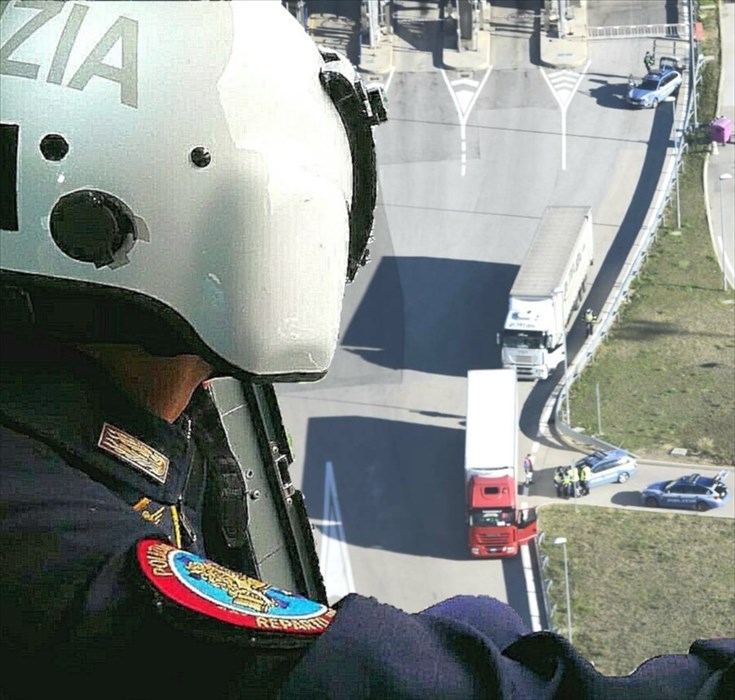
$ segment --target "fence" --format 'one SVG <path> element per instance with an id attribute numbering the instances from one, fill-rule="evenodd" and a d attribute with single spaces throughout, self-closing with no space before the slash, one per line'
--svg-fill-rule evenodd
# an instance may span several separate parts
<path id="1" fill-rule="evenodd" d="M 686 24 L 646 24 L 642 25 L 610 26 L 588 27 L 586 28 L 588 40 L 594 40 L 628 38 L 642 37 L 665 38 L 675 39 L 688 37 L 688 29 Z"/>

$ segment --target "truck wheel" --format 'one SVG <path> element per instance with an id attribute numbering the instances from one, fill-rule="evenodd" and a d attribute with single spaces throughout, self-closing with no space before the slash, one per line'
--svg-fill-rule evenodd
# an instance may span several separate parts
<path id="1" fill-rule="evenodd" d="M 622 484 L 626 482 L 629 478 L 629 474 L 625 472 L 623 472 L 619 474 L 618 479 L 618 483 Z"/>
<path id="2" fill-rule="evenodd" d="M 697 501 L 695 505 L 695 509 L 699 512 L 702 512 L 707 510 L 708 508 L 707 504 L 702 501 Z"/>
<path id="3" fill-rule="evenodd" d="M 659 505 L 657 500 L 653 497 L 647 497 L 644 502 L 645 506 L 654 508 L 659 506 L 657 505 Z"/>

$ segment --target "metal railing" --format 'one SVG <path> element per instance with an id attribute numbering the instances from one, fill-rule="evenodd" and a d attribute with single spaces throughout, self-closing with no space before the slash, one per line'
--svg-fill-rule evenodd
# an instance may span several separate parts
<path id="1" fill-rule="evenodd" d="M 640 37 L 681 38 L 688 37 L 688 30 L 687 25 L 679 23 L 680 24 L 655 24 L 611 26 L 586 27 L 587 37 L 590 40 L 615 39 L 624 39 Z"/>

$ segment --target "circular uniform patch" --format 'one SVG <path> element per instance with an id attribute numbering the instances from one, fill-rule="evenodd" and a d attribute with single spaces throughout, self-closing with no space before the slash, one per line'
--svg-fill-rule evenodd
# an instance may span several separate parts
<path id="1" fill-rule="evenodd" d="M 162 595 L 187 608 L 230 624 L 257 630 L 304 635 L 317 634 L 327 628 L 336 612 L 330 608 L 300 596 L 277 588 L 183 550 L 178 549 L 162 541 L 149 539 L 139 542 L 137 548 L 138 561 L 146 577 Z"/>

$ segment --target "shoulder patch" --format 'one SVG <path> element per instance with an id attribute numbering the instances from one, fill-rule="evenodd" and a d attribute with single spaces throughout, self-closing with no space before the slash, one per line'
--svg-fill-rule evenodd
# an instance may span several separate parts
<path id="1" fill-rule="evenodd" d="M 186 551 L 174 547 L 160 540 L 148 539 L 138 543 L 137 550 L 138 561 L 145 576 L 163 596 L 189 609 L 230 624 L 246 628 L 283 634 L 310 635 L 318 634 L 327 628 L 335 614 L 333 609 L 295 594 L 279 589 Z"/>
<path id="2" fill-rule="evenodd" d="M 108 423 L 104 423 L 98 442 L 98 447 L 120 460 L 135 467 L 161 484 L 165 483 L 169 465 L 169 459 L 164 455 L 135 437 Z"/>

